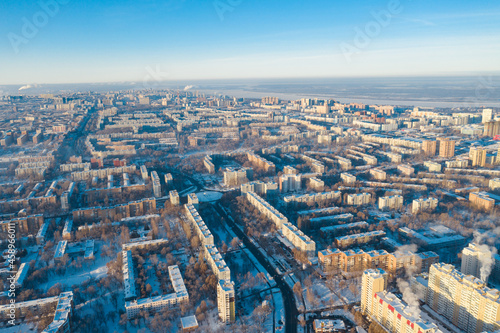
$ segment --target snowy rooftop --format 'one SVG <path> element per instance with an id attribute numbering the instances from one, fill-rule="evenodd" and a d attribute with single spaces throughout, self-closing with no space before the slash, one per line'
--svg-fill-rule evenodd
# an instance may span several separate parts
<path id="1" fill-rule="evenodd" d="M 188 329 L 194 329 L 198 327 L 198 323 L 196 318 L 193 314 L 193 316 L 189 316 L 181 318 L 181 322 L 182 328 L 183 330 Z"/>

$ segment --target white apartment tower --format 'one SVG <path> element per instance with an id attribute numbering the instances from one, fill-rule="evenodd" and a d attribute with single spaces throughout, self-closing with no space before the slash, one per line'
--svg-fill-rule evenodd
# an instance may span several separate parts
<path id="1" fill-rule="evenodd" d="M 234 282 L 227 280 L 219 280 L 217 287 L 217 303 L 218 307 L 219 317 L 224 323 L 231 323 L 235 321 L 235 299 Z"/>
<path id="2" fill-rule="evenodd" d="M 380 269 L 369 269 L 364 272 L 362 277 L 361 300 L 361 308 L 362 312 L 366 315 L 371 315 L 372 313 L 374 298 L 375 293 L 384 291 L 386 289 L 387 285 L 388 274 L 384 270 Z"/>

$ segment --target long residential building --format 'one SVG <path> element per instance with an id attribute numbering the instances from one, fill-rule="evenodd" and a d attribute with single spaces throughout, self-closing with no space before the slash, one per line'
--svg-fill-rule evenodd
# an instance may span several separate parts
<path id="1" fill-rule="evenodd" d="M 169 275 L 174 291 L 173 293 L 130 301 L 125 302 L 127 318 L 130 319 L 134 318 L 144 311 L 150 314 L 153 314 L 166 308 L 172 308 L 182 303 L 189 301 L 189 296 L 179 269 L 177 265 L 168 267 Z"/>
<path id="2" fill-rule="evenodd" d="M 334 273 L 341 272 L 346 275 L 360 273 L 367 269 L 379 268 L 391 274 L 398 273 L 410 268 L 417 273 L 428 272 L 431 265 L 439 261 L 439 256 L 433 252 L 414 253 L 409 251 L 398 251 L 391 253 L 384 250 L 374 250 L 366 252 L 360 249 L 342 251 L 338 249 L 328 249 L 318 252 L 318 259 L 319 265 L 325 273 Z"/>
<path id="3" fill-rule="evenodd" d="M 361 312 L 379 323 L 390 333 L 439 333 L 440 331 L 436 324 L 424 321 L 420 317 L 415 311 L 404 303 L 393 294 L 386 291 L 387 285 L 388 275 L 383 269 L 369 269 L 364 272 L 362 277 L 361 300 Z"/>
<path id="4" fill-rule="evenodd" d="M 307 253 L 309 257 L 313 257 L 315 255 L 316 245 L 314 241 L 313 241 L 294 225 L 289 222 L 287 218 L 272 206 L 265 200 L 253 192 L 247 192 L 246 194 L 247 200 L 263 214 L 276 224 L 277 229 L 281 231 L 286 240 L 292 244 L 296 248 Z"/>
<path id="5" fill-rule="evenodd" d="M 488 288 L 484 282 L 474 276 L 461 273 L 453 266 L 448 264 L 438 263 L 432 265 L 430 269 L 427 293 L 427 300 L 428 304 L 432 309 L 446 318 L 461 330 L 468 333 L 494 332 L 500 329 L 500 291 Z"/>
<path id="6" fill-rule="evenodd" d="M 191 224 L 200 240 L 200 241 L 203 246 L 208 245 L 214 245 L 214 239 L 212 234 L 201 217 L 196 209 L 193 205 L 186 204 L 185 207 L 186 214 Z"/>
<path id="7" fill-rule="evenodd" d="M 226 263 L 215 246 L 210 244 L 208 245 L 204 245 L 204 250 L 205 258 L 207 262 L 213 273 L 217 276 L 218 280 L 230 280 L 231 276 L 230 275 L 230 270 Z"/>
<path id="8" fill-rule="evenodd" d="M 413 200 L 412 205 L 412 213 L 415 214 L 424 211 L 431 211 L 437 208 L 438 203 L 438 199 L 434 198 L 429 198 L 425 199 L 417 199 Z"/>
<path id="9" fill-rule="evenodd" d="M 300 203 L 312 204 L 316 202 L 331 200 L 341 199 L 341 191 L 331 191 L 329 192 L 315 193 L 311 194 L 299 195 L 294 195 L 288 196 L 283 198 L 285 204 L 289 205 L 293 204 Z"/>

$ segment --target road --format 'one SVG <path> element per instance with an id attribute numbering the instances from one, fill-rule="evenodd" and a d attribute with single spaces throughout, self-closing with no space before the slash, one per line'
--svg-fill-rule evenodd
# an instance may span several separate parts
<path id="1" fill-rule="evenodd" d="M 284 302 L 285 318 L 285 333 L 297 333 L 297 321 L 298 311 L 295 302 L 295 300 L 292 289 L 286 284 L 281 275 L 278 274 L 266 258 L 257 248 L 247 236 L 226 213 L 224 209 L 221 208 L 220 203 L 215 203 L 214 207 L 221 217 L 225 220 L 227 224 L 240 239 L 251 253 L 254 255 L 261 265 L 265 268 L 269 275 L 273 277 L 282 294 Z"/>

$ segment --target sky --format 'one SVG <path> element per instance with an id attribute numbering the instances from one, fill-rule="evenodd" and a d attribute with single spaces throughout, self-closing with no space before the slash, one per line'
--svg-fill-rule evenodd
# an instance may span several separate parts
<path id="1" fill-rule="evenodd" d="M 456 75 L 500 72 L 500 1 L 428 0 L 373 0 L 365 1 L 313 0 L 93 0 L 1 0 L 0 5 L 0 84 L 25 84 L 163 81 L 213 79 L 410 76 Z"/>

